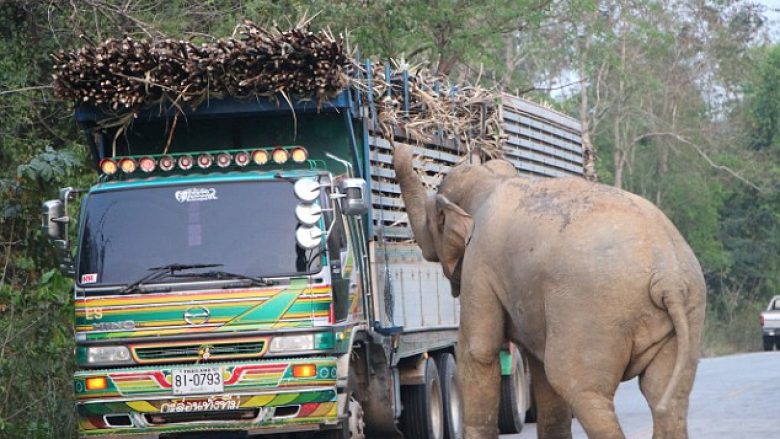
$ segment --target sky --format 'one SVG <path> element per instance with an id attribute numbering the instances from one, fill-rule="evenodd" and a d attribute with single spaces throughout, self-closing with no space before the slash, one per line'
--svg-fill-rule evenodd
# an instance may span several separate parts
<path id="1" fill-rule="evenodd" d="M 766 7 L 765 14 L 770 21 L 769 25 L 770 27 L 770 32 L 773 37 L 774 41 L 780 41 L 780 0 L 756 0 L 757 3 L 761 4 Z"/>

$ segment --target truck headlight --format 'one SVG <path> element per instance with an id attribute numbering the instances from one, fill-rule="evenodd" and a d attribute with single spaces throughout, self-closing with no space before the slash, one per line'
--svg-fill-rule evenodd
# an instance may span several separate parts
<path id="1" fill-rule="evenodd" d="M 277 336 L 272 339 L 269 349 L 270 352 L 295 351 L 299 351 L 314 350 L 314 334 L 307 334 L 305 335 Z"/>
<path id="2" fill-rule="evenodd" d="M 101 366 L 104 365 L 116 365 L 133 364 L 133 363 L 129 349 L 125 346 L 92 346 L 87 348 L 87 353 L 86 357 L 87 361 L 87 365 Z"/>

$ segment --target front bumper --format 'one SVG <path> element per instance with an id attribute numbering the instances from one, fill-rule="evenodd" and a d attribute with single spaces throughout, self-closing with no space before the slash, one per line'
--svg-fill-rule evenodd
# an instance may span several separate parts
<path id="1" fill-rule="evenodd" d="M 336 383 L 336 357 L 310 358 L 270 360 L 239 363 L 207 363 L 209 367 L 220 366 L 224 381 L 224 391 L 219 394 L 173 396 L 171 381 L 172 370 L 178 367 L 193 367 L 192 365 L 149 367 L 76 372 L 75 379 L 80 436 L 85 437 L 99 437 L 156 438 L 159 434 L 207 431 L 244 431 L 254 434 L 314 430 L 338 426 L 338 393 Z M 296 364 L 312 364 L 316 366 L 316 377 L 294 378 L 292 371 Z M 85 382 L 88 377 L 106 377 L 106 389 L 87 391 Z"/>

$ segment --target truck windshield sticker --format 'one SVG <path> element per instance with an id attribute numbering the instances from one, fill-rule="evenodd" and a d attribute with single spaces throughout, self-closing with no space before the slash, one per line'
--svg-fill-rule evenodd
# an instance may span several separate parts
<path id="1" fill-rule="evenodd" d="M 83 274 L 81 277 L 81 284 L 90 284 L 97 283 L 97 277 L 98 277 L 97 273 L 89 273 L 87 274 Z"/>
<path id="2" fill-rule="evenodd" d="M 198 202 L 218 199 L 215 188 L 200 188 L 196 187 L 175 191 L 175 199 L 180 203 Z"/>

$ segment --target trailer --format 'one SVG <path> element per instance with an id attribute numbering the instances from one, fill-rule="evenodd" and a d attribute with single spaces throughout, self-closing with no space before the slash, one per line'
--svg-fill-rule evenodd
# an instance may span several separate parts
<path id="1" fill-rule="evenodd" d="M 100 178 L 87 190 L 64 188 L 57 199 L 44 202 L 44 228 L 62 254 L 63 268 L 74 276 L 77 373 L 73 376 L 81 437 L 169 437 L 219 431 L 240 436 L 280 434 L 296 437 L 351 438 L 461 438 L 460 405 L 455 378 L 459 306 L 439 265 L 425 261 L 413 240 L 390 162 L 393 144 L 410 143 L 424 159 L 423 171 L 432 177 L 444 173 L 466 153 L 461 145 L 444 137 L 424 145 L 398 132 L 389 140 L 378 126 L 373 98 L 351 87 L 322 104 L 303 99 L 211 99 L 194 109 L 150 108 L 139 114 L 130 125 L 119 129 L 101 109 L 79 106 L 76 115 Z M 543 106 L 508 95 L 500 96 L 506 157 L 523 173 L 540 178 L 582 174 L 580 124 Z M 531 406 L 530 383 L 521 351 L 510 345 L 502 355 L 502 394 L 500 428 L 505 433 L 519 432 Z M 79 221 L 71 221 L 68 205 L 81 195 Z M 75 246 L 67 239 L 70 222 L 79 230 Z"/>

